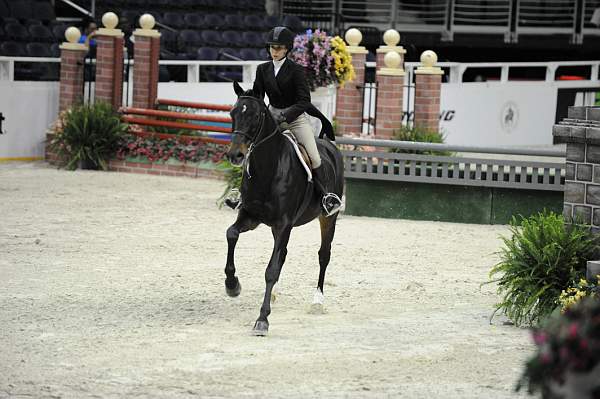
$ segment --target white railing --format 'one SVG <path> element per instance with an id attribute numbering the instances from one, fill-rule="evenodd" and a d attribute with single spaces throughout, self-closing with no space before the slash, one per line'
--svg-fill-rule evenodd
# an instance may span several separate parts
<path id="1" fill-rule="evenodd" d="M 243 78 L 242 82 L 246 83 L 250 83 L 254 81 L 257 66 L 265 61 L 207 61 L 185 60 L 160 60 L 158 65 L 187 66 L 187 83 L 195 83 L 200 82 L 201 70 L 203 68 L 217 66 L 231 66 L 242 67 L 242 74 Z"/>
<path id="2" fill-rule="evenodd" d="M 554 82 L 558 84 L 567 83 L 556 79 L 556 72 L 559 68 L 572 67 L 589 67 L 589 75 L 577 82 L 569 81 L 568 86 L 597 87 L 599 81 L 600 67 L 600 60 L 592 61 L 568 61 L 546 62 L 514 62 L 458 63 L 442 62 L 437 65 L 446 70 L 447 78 L 446 83 L 463 83 L 463 77 L 466 71 L 471 68 L 484 69 L 496 69 L 500 71 L 500 77 L 498 82 L 503 83 L 510 81 L 511 69 L 535 68 L 545 70 L 543 82 Z M 234 66 L 242 68 L 243 83 L 253 83 L 257 66 L 264 61 L 210 61 L 188 60 L 160 60 L 158 65 L 175 66 L 185 66 L 187 70 L 187 83 L 200 83 L 200 73 L 203 68 L 218 66 Z M 60 58 L 22 57 L 8 57 L 0 56 L 0 81 L 14 81 L 15 63 L 23 62 L 36 63 L 60 63 Z M 407 61 L 404 66 L 407 73 L 410 77 L 413 72 L 421 63 Z M 366 68 L 376 68 L 375 62 L 366 62 Z M 132 59 L 129 66 L 133 65 Z"/>
<path id="3" fill-rule="evenodd" d="M 553 82 L 559 85 L 563 84 L 571 86 L 582 87 L 598 87 L 600 68 L 600 61 L 563 61 L 559 62 L 512 62 L 506 63 L 502 62 L 482 63 L 450 63 L 444 62 L 436 64 L 447 71 L 447 83 L 464 83 L 463 78 L 466 71 L 471 68 L 482 69 L 500 69 L 500 74 L 499 83 L 506 83 L 510 81 L 511 69 L 536 68 L 543 68 L 545 71 L 543 80 L 536 79 L 531 81 L 545 82 L 546 83 Z M 556 79 L 556 71 L 562 67 L 589 67 L 589 74 L 584 80 L 574 81 L 562 81 Z M 416 62 L 406 62 L 405 67 L 408 77 L 406 80 L 411 80 L 414 70 L 421 65 Z M 366 68 L 376 68 L 376 62 L 366 62 Z"/>

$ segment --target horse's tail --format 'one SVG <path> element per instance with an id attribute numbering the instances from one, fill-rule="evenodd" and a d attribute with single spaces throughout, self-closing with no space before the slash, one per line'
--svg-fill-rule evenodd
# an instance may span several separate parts
<path id="1" fill-rule="evenodd" d="M 325 135 L 330 141 L 335 141 L 335 136 L 332 124 L 331 123 L 324 114 L 323 114 L 311 103 L 306 111 L 306 113 L 309 115 L 319 119 L 321 122 L 321 129 L 320 133 L 318 137 L 322 140 Z"/>
<path id="2" fill-rule="evenodd" d="M 319 138 L 323 139 L 324 135 L 325 136 L 331 141 L 335 141 L 335 136 L 332 124 L 325 117 L 325 122 L 321 119 L 322 125 L 321 130 L 319 134 Z"/>

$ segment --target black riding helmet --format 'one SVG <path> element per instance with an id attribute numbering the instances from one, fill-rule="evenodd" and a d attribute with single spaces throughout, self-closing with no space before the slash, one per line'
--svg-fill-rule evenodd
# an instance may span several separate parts
<path id="1" fill-rule="evenodd" d="M 288 27 L 279 26 L 270 30 L 267 35 L 266 43 L 267 51 L 269 50 L 269 45 L 284 45 L 288 50 L 288 51 L 292 49 L 295 35 Z"/>

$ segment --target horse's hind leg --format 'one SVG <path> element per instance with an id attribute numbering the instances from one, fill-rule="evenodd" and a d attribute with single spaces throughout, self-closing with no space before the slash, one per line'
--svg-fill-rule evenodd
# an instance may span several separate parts
<path id="1" fill-rule="evenodd" d="M 238 212 L 238 217 L 235 223 L 228 228 L 226 235 L 228 243 L 228 249 L 227 260 L 225 270 L 226 278 L 225 282 L 226 292 L 228 295 L 233 297 L 238 296 L 241 290 L 241 286 L 238 279 L 235 275 L 234 254 L 236 244 L 240 234 L 247 231 L 252 230 L 261 223 L 250 217 L 243 209 Z"/>
<path id="2" fill-rule="evenodd" d="M 338 214 L 337 213 L 329 217 L 322 215 L 319 218 L 321 233 L 321 246 L 318 253 L 319 255 L 319 261 L 320 269 L 317 288 L 314 295 L 313 302 L 311 306 L 311 313 L 323 313 L 323 307 L 324 297 L 323 293 L 324 289 L 324 281 L 326 270 L 330 260 L 331 250 L 331 245 L 335 231 L 336 222 Z"/>

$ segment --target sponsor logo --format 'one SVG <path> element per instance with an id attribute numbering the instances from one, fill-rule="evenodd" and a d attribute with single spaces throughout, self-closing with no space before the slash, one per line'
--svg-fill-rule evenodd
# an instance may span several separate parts
<path id="1" fill-rule="evenodd" d="M 440 112 L 439 119 L 442 122 L 448 122 L 452 121 L 455 116 L 456 112 L 455 110 L 445 110 Z M 414 121 L 414 111 L 410 111 L 412 112 L 403 112 L 403 118 L 402 116 L 403 121 L 407 122 L 410 121 Z"/>
<path id="2" fill-rule="evenodd" d="M 519 121 L 519 112 L 518 107 L 516 103 L 512 101 L 507 101 L 503 106 L 501 110 L 500 117 L 500 122 L 503 132 L 510 133 L 516 129 Z"/>

